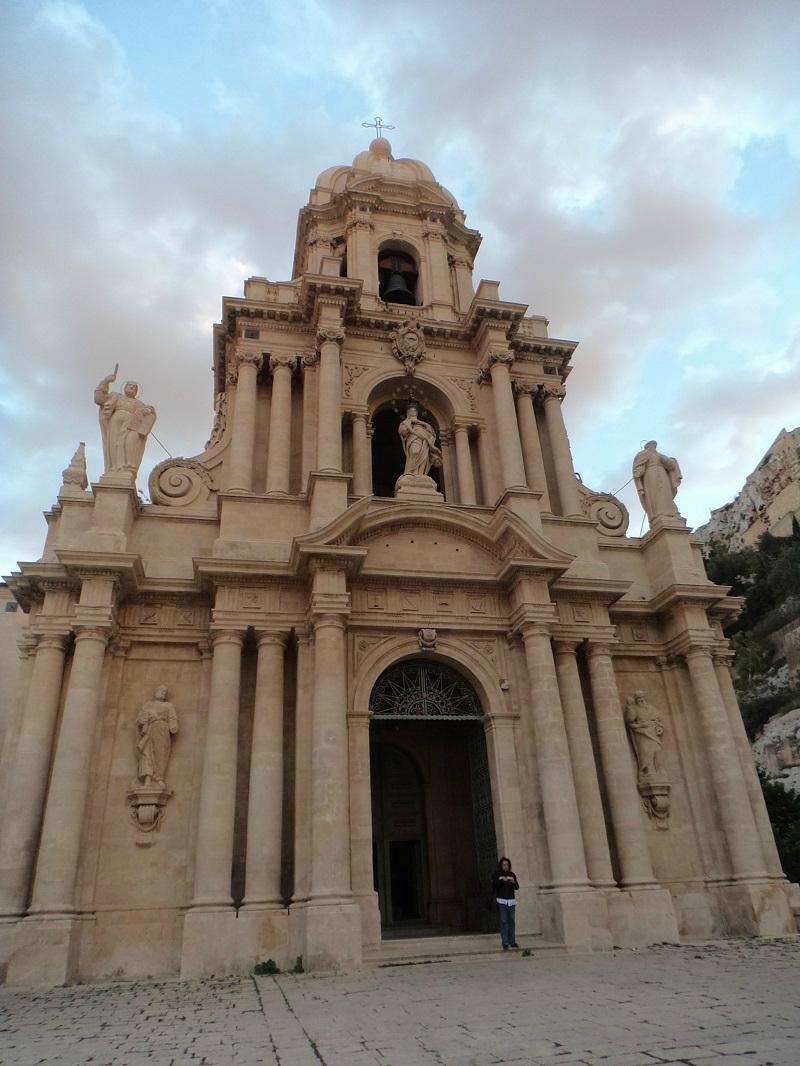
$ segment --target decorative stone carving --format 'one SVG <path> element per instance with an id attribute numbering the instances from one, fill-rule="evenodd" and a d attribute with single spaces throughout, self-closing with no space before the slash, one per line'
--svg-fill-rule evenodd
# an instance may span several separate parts
<path id="1" fill-rule="evenodd" d="M 316 336 L 318 347 L 327 342 L 334 342 L 340 345 L 344 342 L 345 334 L 341 328 L 335 327 L 323 327 L 318 330 Z"/>
<path id="2" fill-rule="evenodd" d="M 314 369 L 319 363 L 320 358 L 318 350 L 311 350 L 304 353 L 301 358 L 303 369 Z"/>
<path id="3" fill-rule="evenodd" d="M 514 353 L 504 347 L 489 348 L 480 367 L 479 380 L 484 383 L 491 380 L 490 372 L 493 365 L 498 364 L 506 366 L 509 370 L 514 362 Z"/>
<path id="4" fill-rule="evenodd" d="M 294 371 L 297 365 L 297 357 L 288 353 L 277 353 L 269 356 L 269 369 L 273 375 L 278 368 L 285 368 Z"/>
<path id="5" fill-rule="evenodd" d="M 427 422 L 418 418 L 418 408 L 414 405 L 409 405 L 405 418 L 398 427 L 406 458 L 404 472 L 397 481 L 395 487 L 395 496 L 412 496 L 443 500 L 441 494 L 437 491 L 435 482 L 427 475 L 431 466 L 442 467 L 442 455 L 435 443 L 436 436 L 433 427 Z"/>
<path id="6" fill-rule="evenodd" d="M 594 521 L 599 532 L 611 537 L 620 537 L 626 534 L 629 524 L 629 514 L 623 503 L 616 497 L 609 493 L 593 491 L 578 481 L 578 491 L 582 513 Z"/>
<path id="7" fill-rule="evenodd" d="M 227 423 L 228 401 L 228 392 L 221 391 L 217 393 L 214 406 L 214 420 L 211 435 L 205 445 L 206 450 L 221 442 Z"/>
<path id="8" fill-rule="evenodd" d="M 62 488 L 59 494 L 62 497 L 76 494 L 80 496 L 88 486 L 88 480 L 85 453 L 85 442 L 80 442 L 68 466 L 62 471 Z"/>
<path id="9" fill-rule="evenodd" d="M 366 365 L 346 364 L 344 368 L 344 378 L 343 393 L 345 397 L 351 397 L 354 382 L 369 369 Z"/>
<path id="10" fill-rule="evenodd" d="M 475 386 L 477 382 L 476 378 L 452 377 L 448 379 L 466 394 L 470 412 L 477 412 L 477 398 L 475 392 Z"/>
<path id="11" fill-rule="evenodd" d="M 138 383 L 131 381 L 126 382 L 121 393 L 110 391 L 110 384 L 116 380 L 119 365 L 115 364 L 115 370 L 101 381 L 94 392 L 94 401 L 100 408 L 99 416 L 103 445 L 104 473 L 128 473 L 135 477 L 141 463 L 147 437 L 156 421 L 156 412 L 153 407 L 145 404 L 137 398 L 139 387 Z"/>
<path id="12" fill-rule="evenodd" d="M 647 702 L 644 691 L 636 690 L 625 702 L 624 717 L 636 758 L 638 770 L 638 787 L 645 809 L 658 828 L 668 829 L 671 786 L 660 765 L 660 753 L 663 746 L 664 725 L 659 711 Z"/>
<path id="13" fill-rule="evenodd" d="M 677 490 L 682 480 L 682 475 L 677 460 L 657 452 L 657 442 L 651 439 L 633 460 L 633 478 L 642 505 L 651 523 L 660 518 L 676 518 L 683 521 L 674 502 Z"/>
<path id="14" fill-rule="evenodd" d="M 418 632 L 418 638 L 420 650 L 435 650 L 437 642 L 437 632 L 435 628 L 421 628 Z"/>
<path id="15" fill-rule="evenodd" d="M 128 791 L 127 796 L 133 821 L 142 832 L 151 832 L 159 827 L 167 801 L 173 793 L 166 787 L 165 778 L 171 752 L 172 738 L 178 731 L 178 720 L 176 708 L 167 698 L 169 689 L 162 684 L 155 691 L 153 699 L 144 703 L 136 719 L 136 730 L 137 774 Z"/>
<path id="16" fill-rule="evenodd" d="M 197 460 L 178 457 L 161 462 L 151 471 L 148 481 L 148 489 L 152 502 L 163 506 L 184 507 L 198 502 L 202 503 L 210 498 L 212 491 L 212 478 L 207 468 Z"/>
<path id="17" fill-rule="evenodd" d="M 393 355 L 404 365 L 407 374 L 413 375 L 417 365 L 426 355 L 426 347 L 424 333 L 419 319 L 407 318 L 402 323 L 398 329 L 390 333 Z"/>

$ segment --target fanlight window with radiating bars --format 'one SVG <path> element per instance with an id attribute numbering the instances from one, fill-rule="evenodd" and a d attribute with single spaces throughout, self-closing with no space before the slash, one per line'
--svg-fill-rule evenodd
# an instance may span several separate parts
<path id="1" fill-rule="evenodd" d="M 481 719 L 483 714 L 479 699 L 469 683 L 457 672 L 443 665 L 425 660 L 412 660 L 396 664 L 384 672 L 375 684 L 370 701 L 370 712 L 374 719 L 401 719 L 456 720 Z"/>

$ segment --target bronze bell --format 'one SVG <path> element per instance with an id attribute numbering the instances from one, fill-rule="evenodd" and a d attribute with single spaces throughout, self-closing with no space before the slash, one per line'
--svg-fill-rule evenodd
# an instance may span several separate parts
<path id="1" fill-rule="evenodd" d="M 409 289 L 405 277 L 402 273 L 395 271 L 390 274 L 383 296 L 384 301 L 408 305 L 416 305 L 416 300 L 414 295 Z"/>

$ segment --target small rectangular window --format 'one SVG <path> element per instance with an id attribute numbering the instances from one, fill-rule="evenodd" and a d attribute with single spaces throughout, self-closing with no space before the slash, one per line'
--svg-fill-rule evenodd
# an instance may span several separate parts
<path id="1" fill-rule="evenodd" d="M 16 612 L 19 606 L 17 602 L 6 602 L 4 606 L 4 611 L 7 613 Z"/>
<path id="2" fill-rule="evenodd" d="M 260 335 L 260 331 L 258 329 L 250 328 L 246 328 L 244 331 L 244 335 L 246 339 L 259 339 Z"/>

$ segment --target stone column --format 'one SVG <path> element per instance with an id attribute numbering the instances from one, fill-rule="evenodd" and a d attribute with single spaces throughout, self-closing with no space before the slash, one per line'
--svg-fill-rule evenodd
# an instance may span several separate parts
<path id="1" fill-rule="evenodd" d="M 317 418 L 318 403 L 317 374 L 317 366 L 319 362 L 319 354 L 313 351 L 303 354 L 301 365 L 303 377 L 302 434 L 301 482 L 300 489 L 303 494 L 308 492 L 308 480 L 310 472 L 316 468 Z"/>
<path id="2" fill-rule="evenodd" d="M 453 447 L 453 435 L 452 430 L 442 429 L 439 435 L 440 443 L 443 459 L 442 475 L 443 479 L 443 490 L 446 502 L 451 503 L 457 499 L 457 495 L 454 474 Z"/>
<path id="3" fill-rule="evenodd" d="M 738 754 L 712 660 L 712 650 L 706 646 L 694 646 L 688 651 L 686 658 L 698 711 L 702 725 L 710 769 L 720 815 L 728 846 L 734 879 L 747 880 L 765 876 L 764 859 Z"/>
<path id="4" fill-rule="evenodd" d="M 745 784 L 756 824 L 768 872 L 771 876 L 781 879 L 785 877 L 775 842 L 774 834 L 767 810 L 751 747 L 744 725 L 730 671 L 730 656 L 726 653 L 716 653 L 713 659 L 718 682 L 724 701 Z"/>
<path id="5" fill-rule="evenodd" d="M 489 351 L 484 364 L 484 373 L 488 369 L 488 373 L 491 378 L 497 439 L 500 453 L 503 487 L 507 490 L 512 488 L 527 487 L 509 370 L 513 362 L 513 354 L 506 349 L 495 349 Z"/>
<path id="6" fill-rule="evenodd" d="M 6 808 L 3 818 L 0 839 L 0 916 L 19 916 L 25 911 L 47 787 L 64 665 L 66 635 L 45 635 L 38 638 L 14 756 L 10 769 Z"/>
<path id="7" fill-rule="evenodd" d="M 354 412 L 352 417 L 353 443 L 353 495 L 361 497 L 372 494 L 372 478 L 371 447 L 368 430 L 369 416 L 367 412 Z"/>
<path id="8" fill-rule="evenodd" d="M 598 742 L 623 886 L 630 887 L 654 884 L 654 875 L 650 857 L 641 799 L 638 792 L 636 774 L 627 734 L 614 671 L 610 645 L 590 642 L 587 651 Z"/>
<path id="9" fill-rule="evenodd" d="M 91 626 L 78 626 L 71 670 L 53 762 L 39 849 L 30 913 L 68 915 L 74 912 L 74 897 L 86 803 L 90 781 L 91 759 L 100 695 L 102 674 L 109 629 Z"/>
<path id="10" fill-rule="evenodd" d="M 469 439 L 469 425 L 457 421 L 454 426 L 459 492 L 459 503 L 466 505 L 476 505 L 475 487 Z"/>
<path id="11" fill-rule="evenodd" d="M 349 778 L 348 765 L 345 619 L 339 613 L 318 615 L 314 620 L 315 641 L 312 751 L 312 827 L 311 896 L 343 896 L 350 892 L 350 874 L 348 810 Z"/>
<path id="12" fill-rule="evenodd" d="M 463 253 L 457 253 L 452 256 L 459 305 L 458 310 L 464 312 L 468 310 L 474 294 L 474 290 L 472 282 L 472 274 L 473 264 L 467 255 Z"/>
<path id="13" fill-rule="evenodd" d="M 340 349 L 344 339 L 344 331 L 340 328 L 327 328 L 319 329 L 317 336 L 320 354 L 320 362 L 318 376 L 318 427 L 317 470 L 341 473 L 342 468 L 341 399 L 341 366 Z"/>
<path id="14" fill-rule="evenodd" d="M 297 363 L 296 357 L 286 354 L 274 354 L 269 357 L 269 366 L 272 373 L 272 385 L 267 460 L 266 493 L 276 495 L 288 495 L 290 480 L 291 422 L 291 381 L 292 373 Z"/>
<path id="15" fill-rule="evenodd" d="M 370 715 L 362 715 L 350 715 L 347 720 L 348 728 L 350 779 L 350 844 L 352 892 L 361 909 L 362 923 L 366 943 L 380 943 L 380 914 L 377 896 L 374 890 L 373 874 L 371 778 L 370 771 Z"/>
<path id="16" fill-rule="evenodd" d="M 499 495 L 499 491 L 493 474 L 488 437 L 488 431 L 486 425 L 480 425 L 478 435 L 478 450 L 482 488 L 483 504 L 489 506 L 494 505 Z"/>
<path id="17" fill-rule="evenodd" d="M 236 372 L 237 376 L 231 440 L 228 462 L 227 490 L 232 492 L 247 493 L 252 492 L 252 473 L 256 414 L 257 376 L 262 364 L 262 354 L 250 351 L 243 351 L 236 354 Z"/>
<path id="18" fill-rule="evenodd" d="M 297 672 L 295 750 L 295 806 L 294 829 L 294 874 L 293 903 L 300 903 L 308 897 L 310 886 L 311 785 L 313 694 L 313 641 L 305 631 L 297 631 Z"/>
<path id="19" fill-rule="evenodd" d="M 582 516 L 577 479 L 574 472 L 570 447 L 561 409 L 561 401 L 565 395 L 565 389 L 559 385 L 546 385 L 541 387 L 541 395 L 543 399 L 546 425 L 550 443 L 562 512 L 564 516 Z"/>
<path id="20" fill-rule="evenodd" d="M 515 383 L 514 388 L 516 399 L 517 418 L 522 446 L 524 464 L 527 482 L 530 488 L 541 493 L 540 506 L 544 512 L 551 512 L 551 507 L 539 434 L 533 404 L 533 394 L 538 391 L 538 386 L 531 386 Z"/>
<path id="21" fill-rule="evenodd" d="M 548 627 L 542 623 L 528 623 L 522 629 L 530 687 L 530 704 L 532 714 L 549 855 L 552 887 L 588 886 L 588 881 L 577 801 L 570 757 Z"/>
<path id="22" fill-rule="evenodd" d="M 555 640 L 554 645 L 556 669 L 570 754 L 589 878 L 597 887 L 614 887 L 614 881 L 604 814 L 588 721 L 576 656 L 577 640 Z"/>
<path id="23" fill-rule="evenodd" d="M 249 785 L 246 863 L 245 906 L 264 905 L 281 906 L 283 795 L 283 733 L 284 655 L 287 633 L 263 631 L 257 634 L 258 652 Z"/>
<path id="24" fill-rule="evenodd" d="M 227 907 L 232 904 L 231 885 L 236 782 L 239 705 L 243 633 L 239 631 L 220 631 L 213 634 L 213 654 L 204 757 L 200 791 L 193 907 Z"/>

